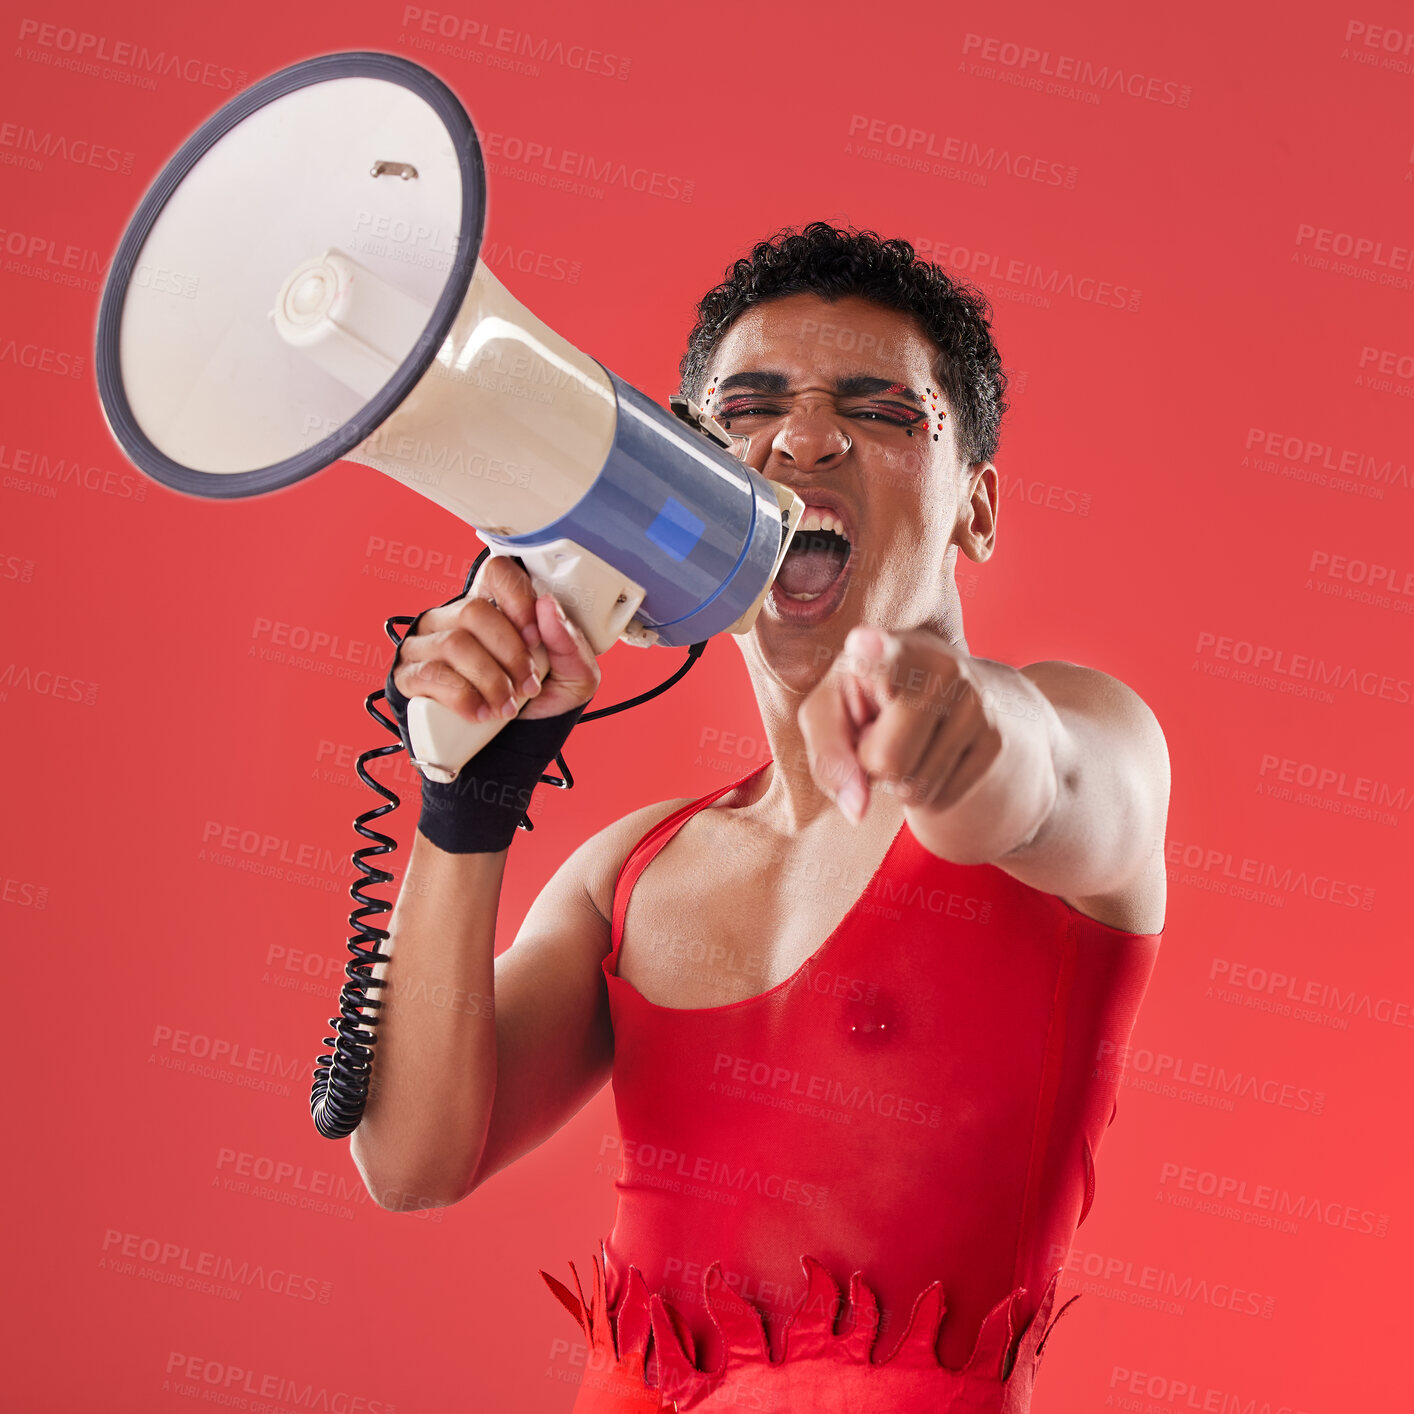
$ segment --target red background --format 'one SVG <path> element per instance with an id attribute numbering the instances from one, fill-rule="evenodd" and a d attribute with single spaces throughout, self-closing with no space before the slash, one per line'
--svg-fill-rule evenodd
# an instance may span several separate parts
<path id="1" fill-rule="evenodd" d="M 0 73 L 3 234 L 0 708 L 10 749 L 3 897 L 11 1067 L 7 1408 L 181 1411 L 237 1370 L 347 1397 L 334 1408 L 568 1410 L 584 1355 L 535 1271 L 586 1259 L 613 1216 L 607 1088 L 557 1136 L 455 1209 L 393 1217 L 367 1201 L 346 1150 L 314 1133 L 305 1097 L 345 957 L 352 816 L 375 802 L 352 775 L 352 756 L 385 738 L 362 708 L 388 660 L 381 621 L 449 598 L 480 546 L 467 527 L 373 470 L 342 464 L 281 493 L 230 504 L 184 498 L 140 477 L 107 434 L 91 372 L 102 273 L 140 196 L 182 140 L 243 84 L 332 49 L 381 48 L 427 63 L 460 94 L 482 135 L 573 150 L 676 178 L 667 197 L 610 182 L 587 194 L 554 190 L 494 157 L 487 237 L 520 264 L 497 268 L 509 288 L 575 344 L 665 402 L 696 298 L 750 242 L 789 222 L 836 218 L 908 238 L 994 296 L 996 338 L 1016 381 L 998 463 L 1005 480 L 996 557 L 959 570 L 969 644 L 1011 665 L 1062 657 L 1114 673 L 1144 696 L 1165 728 L 1173 762 L 1168 929 L 1066 1290 L 1087 1291 L 1046 1353 L 1037 1411 L 1391 1408 L 1406 1389 L 1397 1273 L 1409 1259 L 1410 890 L 1414 442 L 1414 20 L 1384 0 L 1276 12 L 1206 3 L 1143 14 L 1126 5 L 873 8 L 720 3 L 650 20 L 626 2 L 447 9 L 471 39 L 446 52 L 397 3 L 222 8 L 68 1 L 11 9 Z M 583 727 L 567 749 L 578 787 L 537 801 L 538 828 L 510 857 L 497 946 L 507 946 L 537 889 L 579 840 L 640 803 L 715 789 L 767 752 L 739 653 L 720 639 L 683 686 L 644 708 Z M 249 872 L 208 846 L 229 825 L 316 849 L 324 863 L 302 884 Z M 1284 1231 L 1201 1207 L 1214 1175 L 1319 1207 Z M 605 659 L 604 705 L 660 681 L 682 655 L 617 646 Z M 232 1300 L 162 1281 L 203 1251 L 264 1271 Z M 307 667 L 267 657 L 277 623 L 341 638 Z M 165 72 L 76 54 L 82 34 L 168 56 Z M 1257 1097 L 1171 1081 L 1203 1065 L 1259 1077 Z M 191 1051 L 237 1045 L 247 1064 L 203 1075 Z M 544 57 L 496 65 L 499 30 Z M 261 1195 L 239 1169 L 289 1166 Z M 1378 782 L 1380 819 L 1343 812 Z M 267 1289 L 272 1269 L 299 1274 L 293 1296 Z M 147 1238 L 162 1245 L 154 1262 L 122 1256 Z M 576 44 L 614 57 L 594 74 Z M 1306 676 L 1340 667 L 1322 698 Z M 923 169 L 886 158 L 934 151 Z"/>

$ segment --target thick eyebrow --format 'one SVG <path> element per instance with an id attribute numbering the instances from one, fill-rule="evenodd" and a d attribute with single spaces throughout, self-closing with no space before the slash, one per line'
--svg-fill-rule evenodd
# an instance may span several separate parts
<path id="1" fill-rule="evenodd" d="M 921 408 L 924 400 L 912 389 L 903 384 L 868 375 L 853 375 L 837 381 L 835 386 L 837 392 L 843 396 L 867 396 L 879 394 L 900 396 L 912 401 Z"/>
<path id="2" fill-rule="evenodd" d="M 783 394 L 788 391 L 789 381 L 783 373 L 772 371 L 752 371 L 730 375 L 718 383 L 718 392 L 722 393 L 736 387 L 745 387 L 764 392 L 776 394 Z"/>
<path id="3" fill-rule="evenodd" d="M 882 394 L 900 396 L 923 408 L 923 399 L 917 392 L 903 384 L 872 375 L 856 374 L 836 380 L 834 388 L 839 396 L 854 397 Z M 769 370 L 757 370 L 730 375 L 720 381 L 717 388 L 719 394 L 742 387 L 773 394 L 785 394 L 789 389 L 789 379 L 781 372 Z"/>

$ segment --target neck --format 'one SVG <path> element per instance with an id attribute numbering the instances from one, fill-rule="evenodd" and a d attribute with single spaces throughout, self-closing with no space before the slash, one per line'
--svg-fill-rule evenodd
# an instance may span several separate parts
<path id="1" fill-rule="evenodd" d="M 854 829 L 813 777 L 797 715 L 811 687 L 804 690 L 788 685 L 764 662 L 754 637 L 744 651 L 771 756 L 771 764 L 744 787 L 746 798 L 741 805 L 773 832 L 792 837 L 817 825 L 831 831 L 837 825 L 848 831 Z M 940 611 L 917 626 L 970 653 L 964 634 L 961 607 L 953 584 Z M 904 815 L 901 801 L 881 790 L 870 790 L 870 802 L 860 829 L 874 824 L 896 830 Z"/>

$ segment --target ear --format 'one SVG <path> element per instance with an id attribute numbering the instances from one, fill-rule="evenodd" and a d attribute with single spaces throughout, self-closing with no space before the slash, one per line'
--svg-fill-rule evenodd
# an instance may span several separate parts
<path id="1" fill-rule="evenodd" d="M 994 547 L 999 503 L 997 469 L 991 461 L 972 463 L 965 471 L 965 498 L 960 505 L 954 539 L 968 558 L 979 564 L 989 559 Z"/>

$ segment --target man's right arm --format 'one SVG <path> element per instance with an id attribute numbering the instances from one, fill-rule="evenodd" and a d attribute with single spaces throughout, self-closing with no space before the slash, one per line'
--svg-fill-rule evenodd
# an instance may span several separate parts
<path id="1" fill-rule="evenodd" d="M 389 924 L 391 961 L 385 968 L 369 1099 L 350 1151 L 374 1200 L 391 1211 L 451 1205 L 554 1133 L 604 1085 L 612 1068 L 613 1041 L 602 962 L 609 949 L 613 883 L 635 841 L 689 798 L 642 807 L 595 834 L 562 863 L 530 908 L 512 946 L 494 957 L 496 920 L 506 854 L 446 854 L 418 831 L 402 889 Z"/>

